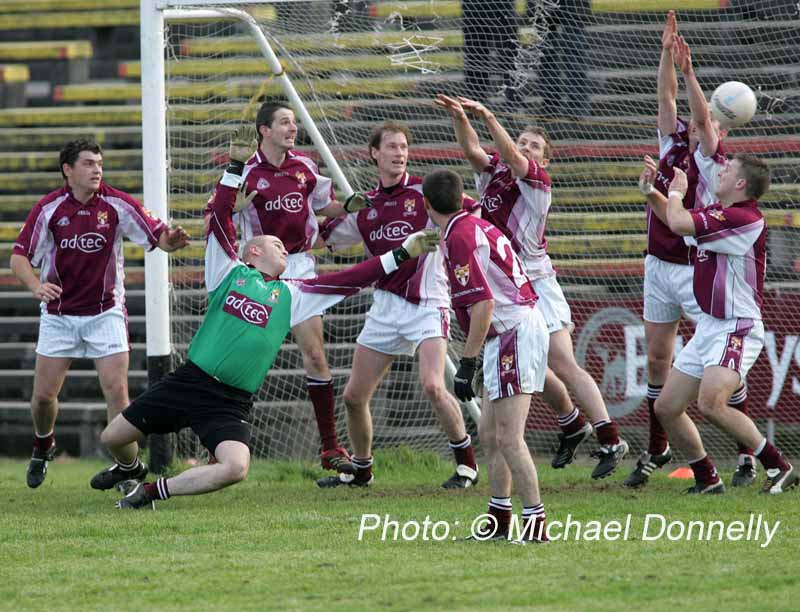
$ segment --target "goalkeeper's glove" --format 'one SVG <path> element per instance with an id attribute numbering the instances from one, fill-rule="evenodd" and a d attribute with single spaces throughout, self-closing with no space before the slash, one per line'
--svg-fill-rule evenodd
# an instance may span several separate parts
<path id="1" fill-rule="evenodd" d="M 401 246 L 392 251 L 398 266 L 408 259 L 418 257 L 422 254 L 435 251 L 439 244 L 440 238 L 440 234 L 439 229 L 429 228 L 411 234 L 405 239 Z"/>
<path id="2" fill-rule="evenodd" d="M 472 400 L 476 394 L 472 387 L 476 366 L 476 357 L 462 357 L 460 361 L 459 367 L 454 377 L 454 394 L 460 401 L 464 402 Z"/>
<path id="3" fill-rule="evenodd" d="M 231 140 L 229 148 L 229 164 L 226 170 L 227 172 L 241 176 L 243 172 L 245 161 L 251 156 L 257 145 L 251 134 L 249 128 L 242 128 L 234 134 Z"/>
<path id="4" fill-rule="evenodd" d="M 365 208 L 371 208 L 373 205 L 371 201 L 361 192 L 355 192 L 346 198 L 344 205 L 344 210 L 349 213 L 357 212 Z"/>

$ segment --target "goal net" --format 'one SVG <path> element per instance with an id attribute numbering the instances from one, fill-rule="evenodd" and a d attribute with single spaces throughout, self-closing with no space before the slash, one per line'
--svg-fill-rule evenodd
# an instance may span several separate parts
<path id="1" fill-rule="evenodd" d="M 214 7 L 245 9 L 256 19 L 353 189 L 370 189 L 377 179 L 365 145 L 371 128 L 388 119 L 407 123 L 413 135 L 409 172 L 423 174 L 432 167 L 448 166 L 464 175 L 468 191 L 474 195 L 474 180 L 455 141 L 449 118 L 430 102 L 437 92 L 466 95 L 487 104 L 514 136 L 524 124 L 545 126 L 555 146 L 549 171 L 553 180 L 553 206 L 548 219 L 549 249 L 577 325 L 573 337 L 578 360 L 599 383 L 611 414 L 636 453 L 647 445 L 646 358 L 642 320 L 643 251 L 646 245 L 644 204 L 636 186 L 643 154 L 656 155 L 656 75 L 666 3 L 648 0 L 404 1 L 319 0 L 303 2 L 213 3 Z M 800 37 L 797 2 L 689 0 L 678 13 L 679 30 L 691 45 L 697 75 L 707 95 L 723 81 L 742 80 L 758 94 L 759 111 L 750 125 L 732 131 L 726 141 L 728 153 L 753 152 L 765 158 L 773 169 L 773 186 L 761 203 L 770 228 L 765 317 L 766 345 L 748 378 L 751 414 L 788 454 L 800 455 L 800 344 L 800 303 L 797 228 L 800 224 L 797 169 L 798 69 L 795 59 Z M 252 122 L 258 103 L 286 96 L 255 41 L 239 20 L 177 20 L 167 22 L 166 69 L 170 216 L 193 230 L 194 246 L 171 257 L 173 340 L 181 356 L 198 326 L 206 304 L 202 276 L 201 208 L 225 165 L 228 138 L 239 125 Z M 255 455 L 269 457 L 311 457 L 317 454 L 318 439 L 300 354 L 290 336 L 259 393 L 253 418 Z M 448 443 L 422 393 L 415 359 L 398 358 L 372 400 L 376 448 L 400 443 L 444 453 Z M 327 355 L 335 377 L 339 436 L 347 441 L 341 393 L 350 373 L 353 349 L 372 298 L 369 290 L 336 306 L 324 319 Z M 546 453 L 554 446 L 557 427 L 552 411 L 534 399 L 529 419 L 529 441 L 535 450 Z M 692 409 L 710 453 L 718 461 L 735 458 L 735 445 Z M 318 253 L 318 270 L 356 263 L 363 256 L 356 252 L 346 256 Z M 324 174 L 329 170 L 302 126 L 297 148 L 320 161 Z M 679 75 L 679 116 L 689 118 L 685 92 Z M 456 329 L 450 351 L 457 363 L 464 336 Z M 682 322 L 678 348 L 691 337 L 692 325 Z M 197 446 L 183 438 L 183 453 L 198 453 Z M 487 147 L 489 134 L 475 124 Z M 211 3 L 197 1 L 198 8 L 208 9 Z"/>

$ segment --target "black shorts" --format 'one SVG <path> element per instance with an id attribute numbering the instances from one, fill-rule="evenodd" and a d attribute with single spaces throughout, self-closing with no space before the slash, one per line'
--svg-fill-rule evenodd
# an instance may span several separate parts
<path id="1" fill-rule="evenodd" d="M 251 393 L 222 383 L 207 374 L 192 362 L 188 361 L 151 386 L 131 403 L 122 413 L 126 419 L 145 434 L 176 432 L 185 427 L 191 427 L 205 447 L 213 454 L 217 445 L 225 440 L 233 440 L 248 444 L 250 439 L 250 426 L 249 421 L 253 397 Z"/>

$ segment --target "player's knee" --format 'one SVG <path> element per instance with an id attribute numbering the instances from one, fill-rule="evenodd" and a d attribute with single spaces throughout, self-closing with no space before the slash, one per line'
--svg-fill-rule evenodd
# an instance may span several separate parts
<path id="1" fill-rule="evenodd" d="M 422 381 L 423 392 L 425 396 L 430 402 L 437 403 L 443 399 L 446 393 L 446 390 L 443 381 L 431 378 L 427 378 Z"/>
<path id="2" fill-rule="evenodd" d="M 722 409 L 726 407 L 726 402 L 719 396 L 715 394 L 705 394 L 701 393 L 698 397 L 698 409 L 703 416 L 713 422 Z"/>
<path id="3" fill-rule="evenodd" d="M 225 462 L 226 472 L 226 476 L 228 484 L 234 484 L 243 481 L 247 476 L 249 469 L 249 461 L 245 458 L 236 458 Z"/>
<path id="4" fill-rule="evenodd" d="M 343 401 L 348 412 L 351 413 L 357 413 L 364 410 L 367 402 L 360 390 L 349 384 L 345 388 L 343 395 Z"/>

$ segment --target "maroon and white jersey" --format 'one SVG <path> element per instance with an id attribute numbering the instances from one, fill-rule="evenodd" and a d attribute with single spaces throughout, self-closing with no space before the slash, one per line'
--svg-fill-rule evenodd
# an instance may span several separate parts
<path id="1" fill-rule="evenodd" d="M 260 235 L 274 235 L 281 239 L 290 254 L 305 252 L 311 249 L 319 234 L 316 212 L 327 207 L 334 197 L 332 180 L 321 175 L 314 161 L 298 152 L 288 151 L 281 167 L 274 167 L 259 148 L 248 161 L 243 172 L 246 193 L 258 192 L 251 204 L 236 215 L 243 244 L 253 237 Z"/>
<path id="2" fill-rule="evenodd" d="M 366 194 L 372 203 L 373 207 L 326 221 L 321 228 L 322 237 L 332 251 L 363 242 L 368 256 L 379 256 L 401 245 L 407 236 L 422 229 L 435 227 L 425 211 L 422 190 L 423 178 L 405 173 L 397 185 L 387 189 L 380 184 Z M 393 293 L 414 304 L 433 307 L 447 307 L 450 303 L 449 290 L 441 249 L 403 263 L 397 272 L 380 280 L 375 287 Z M 478 205 L 470 198 L 465 198 L 465 210 L 470 210 Z"/>
<path id="3" fill-rule="evenodd" d="M 524 178 L 516 178 L 512 170 L 501 161 L 499 155 L 495 154 L 491 158 L 488 166 L 479 174 L 475 175 L 476 187 L 481 197 L 480 201 L 482 216 L 503 232 L 523 261 L 527 275 L 533 280 L 554 275 L 554 270 L 546 249 L 545 227 L 551 204 L 551 181 L 544 168 L 534 161 L 529 161 L 528 172 Z"/>
<path id="4" fill-rule="evenodd" d="M 719 180 L 719 174 L 726 162 L 723 144 L 720 139 L 716 153 L 710 157 L 703 156 L 699 145 L 692 156 L 689 150 L 689 135 L 687 123 L 678 118 L 674 133 L 667 135 L 659 134 L 659 163 L 654 187 L 667 197 L 669 185 L 674 177 L 674 168 L 679 168 L 687 174 L 688 189 L 683 201 L 684 208 L 689 210 L 704 207 L 716 202 L 716 190 Z M 647 204 L 647 228 L 648 240 L 647 253 L 665 261 L 680 264 L 689 265 L 693 263 L 694 250 L 685 243 L 681 236 L 674 234 L 653 212 Z"/>
<path id="5" fill-rule="evenodd" d="M 445 230 L 443 240 L 445 261 L 451 288 L 452 305 L 463 331 L 468 334 L 470 323 L 470 307 L 478 302 L 494 299 L 492 324 L 487 337 L 493 337 L 516 327 L 527 315 L 529 309 L 534 308 L 538 298 L 509 239 L 500 230 L 484 219 L 478 218 L 463 211 L 451 219 Z"/>
<path id="6" fill-rule="evenodd" d="M 45 306 L 49 314 L 85 316 L 98 314 L 118 305 L 124 305 L 124 283 L 123 235 L 148 250 L 157 246 L 161 234 L 166 228 L 165 224 L 151 215 L 138 201 L 128 194 L 102 183 L 97 191 L 86 204 L 75 199 L 70 189 L 66 186 L 47 195 L 38 202 L 29 214 L 13 248 L 13 253 L 26 256 L 34 267 L 40 267 L 41 282 L 49 282 L 62 287 L 62 295 Z"/>
<path id="7" fill-rule="evenodd" d="M 701 309 L 707 314 L 720 319 L 746 318 L 761 319 L 761 308 L 766 267 L 766 242 L 767 226 L 755 200 L 746 200 L 725 208 L 718 203 L 701 210 L 690 211 L 694 223 L 696 236 L 685 237 L 687 243 L 697 246 L 697 255 L 694 267 L 694 294 Z"/>

